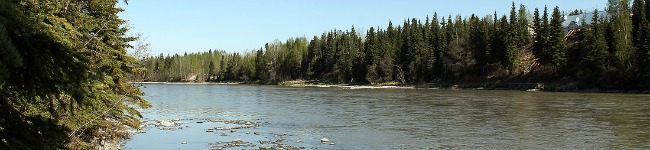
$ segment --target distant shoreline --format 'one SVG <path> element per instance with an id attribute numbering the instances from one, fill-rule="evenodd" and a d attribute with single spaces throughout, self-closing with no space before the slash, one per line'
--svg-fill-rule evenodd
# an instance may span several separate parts
<path id="1" fill-rule="evenodd" d="M 135 84 L 177 84 L 179 85 L 183 84 L 192 85 L 202 85 L 206 84 L 217 85 L 231 85 L 244 84 L 246 83 L 238 82 L 130 82 L 128 83 Z"/>
<path id="2" fill-rule="evenodd" d="M 462 90 L 505 90 L 518 91 L 541 92 L 568 92 L 591 93 L 617 93 L 640 94 L 650 94 L 650 91 L 628 90 L 610 90 L 590 88 L 582 89 L 558 89 L 559 85 L 547 85 L 551 88 L 541 88 L 535 87 L 525 88 L 517 87 L 519 88 L 505 87 L 488 87 L 482 86 L 478 83 L 472 84 L 465 84 L 461 83 L 457 84 L 445 84 L 429 86 L 406 85 L 382 85 L 360 84 L 359 85 L 353 84 L 338 84 L 315 82 L 307 82 L 297 80 L 299 81 L 287 81 L 276 84 L 262 84 L 242 82 L 128 82 L 134 84 L 158 84 L 181 85 L 272 85 L 288 87 L 320 88 L 339 88 L 355 90 L 358 89 L 439 89 Z"/>

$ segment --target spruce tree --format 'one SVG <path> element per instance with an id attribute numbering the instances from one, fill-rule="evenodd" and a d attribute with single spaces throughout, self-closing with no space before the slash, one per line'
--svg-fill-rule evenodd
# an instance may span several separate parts
<path id="1" fill-rule="evenodd" d="M 397 33 L 391 22 L 389 22 L 387 29 L 379 34 L 380 38 L 380 46 L 382 50 L 380 56 L 379 65 L 378 63 L 379 68 L 380 82 L 392 82 L 393 80 L 395 64 L 395 52 L 397 48 L 397 43 L 396 45 L 397 36 L 396 38 Z"/>
<path id="2" fill-rule="evenodd" d="M 499 57 L 500 53 L 501 50 L 505 49 L 505 47 L 502 41 L 503 39 L 502 37 L 505 30 L 505 29 L 502 28 L 502 24 L 498 18 L 496 11 L 495 10 L 493 17 L 493 24 L 491 34 L 490 48 L 489 55 L 490 63 L 501 63 L 501 58 Z"/>
<path id="3" fill-rule="evenodd" d="M 538 59 L 540 59 L 543 55 L 545 46 L 544 41 L 545 41 L 544 30 L 543 31 L 544 26 L 543 22 L 540 17 L 538 8 L 535 8 L 533 18 L 533 29 L 535 34 L 534 37 L 532 51 L 534 56 Z"/>
<path id="4" fill-rule="evenodd" d="M 511 72 L 515 71 L 517 64 L 517 58 L 519 50 L 519 46 L 524 44 L 523 39 L 522 35 L 523 35 L 518 17 L 514 2 L 513 1 L 511 8 L 510 16 L 510 20 L 507 26 L 508 31 L 505 38 L 505 55 L 501 55 L 504 64 L 507 69 Z"/>
<path id="5" fill-rule="evenodd" d="M 362 39 L 359 37 L 357 32 L 353 26 L 351 30 L 351 39 L 353 43 L 351 45 L 355 55 L 353 59 L 354 59 L 353 66 L 353 72 L 352 79 L 350 79 L 355 81 L 353 82 L 364 82 L 365 80 L 366 69 L 365 62 L 365 55 L 364 53 L 365 51 Z"/>
<path id="6" fill-rule="evenodd" d="M 264 52 L 261 47 L 260 49 L 256 51 L 255 60 L 255 71 L 254 80 L 258 80 L 262 81 L 265 79 L 265 75 L 266 70 L 265 65 L 266 67 L 266 61 L 264 57 Z"/>
<path id="7" fill-rule="evenodd" d="M 447 38 L 447 34 L 448 34 L 446 29 L 447 27 L 447 22 L 446 24 L 445 19 L 444 16 L 441 20 L 441 24 L 439 32 L 440 32 L 438 38 L 439 43 L 435 52 L 435 59 L 436 57 L 434 64 L 434 74 L 439 77 L 441 77 L 442 76 L 444 72 L 444 68 L 443 59 L 446 59 L 444 55 L 445 53 L 448 49 L 448 47 L 447 47 L 449 43 Z"/>
<path id="8" fill-rule="evenodd" d="M 123 26 L 126 22 L 117 15 L 123 9 L 116 7 L 118 1 L 80 1 L 66 4 L 65 1 L 52 1 L 4 0 L 0 3 L 0 58 L 0 118 L 0 130 L 3 141 L 0 150 L 6 145 L 15 146 L 8 149 L 91 149 L 90 144 L 95 138 L 104 137 L 108 140 L 119 140 L 129 135 L 117 131 L 130 127 L 139 128 L 141 114 L 132 107 L 151 107 L 140 95 L 144 94 L 134 85 L 128 83 L 127 75 L 139 75 L 147 71 L 143 68 L 134 68 L 139 60 L 128 55 L 126 49 L 133 46 L 128 43 L 137 39 L 126 35 L 128 28 Z"/>
<path id="9" fill-rule="evenodd" d="M 409 62 L 408 67 L 409 71 L 410 79 L 412 83 L 420 82 L 424 82 L 424 75 L 426 70 L 425 55 L 428 50 L 428 45 L 424 35 L 425 33 L 424 25 L 417 19 L 413 18 L 411 21 L 412 26 L 411 35 L 408 52 L 408 56 Z"/>
<path id="10" fill-rule="evenodd" d="M 511 7 L 511 9 L 509 19 L 509 29 L 508 36 L 510 36 L 510 40 L 512 40 L 508 42 L 513 42 L 513 44 L 518 46 L 521 42 L 522 43 L 520 35 L 522 34 L 520 30 L 519 22 L 518 20 L 519 16 L 518 16 L 514 1 L 513 0 Z"/>
<path id="11" fill-rule="evenodd" d="M 541 49 L 542 47 L 541 53 L 539 57 L 541 64 L 549 64 L 551 63 L 551 59 L 549 50 L 550 42 L 549 44 L 550 36 L 550 31 L 548 13 L 548 8 L 545 6 L 544 10 L 541 21 L 542 20 L 540 36 L 542 37 L 542 44 Z"/>
<path id="12" fill-rule="evenodd" d="M 438 62 L 440 58 L 439 57 L 440 51 L 442 51 L 441 48 L 443 43 L 441 41 L 441 35 L 442 37 L 440 26 L 440 21 L 438 17 L 437 13 L 434 13 L 433 18 L 430 29 L 430 39 L 429 44 L 432 46 L 430 50 L 427 54 L 429 58 L 425 61 L 427 61 L 427 77 L 432 77 L 437 75 L 436 62 Z"/>
<path id="13" fill-rule="evenodd" d="M 366 80 L 372 83 L 374 83 L 378 82 L 379 78 L 378 71 L 379 71 L 378 64 L 380 57 L 379 58 L 378 46 L 378 42 L 377 35 L 375 31 L 374 27 L 371 27 L 366 35 L 366 39 L 364 47 L 366 53 L 365 54 L 365 58 L 367 67 L 366 69 L 367 71 L 365 77 Z"/>
<path id="14" fill-rule="evenodd" d="M 505 15 L 503 15 L 499 21 L 500 35 L 497 49 L 494 55 L 497 57 L 503 68 L 510 68 L 510 62 L 508 58 L 508 52 L 509 46 L 511 50 L 513 46 L 513 42 L 510 35 L 512 35 L 508 32 L 510 31 L 510 26 L 507 19 Z"/>
<path id="15" fill-rule="evenodd" d="M 487 28 L 487 23 L 480 19 L 473 14 L 470 18 L 470 25 L 469 44 L 475 59 L 476 59 L 476 69 L 484 69 L 488 62 L 488 54 L 490 50 L 489 40 L 488 35 Z"/>
<path id="16" fill-rule="evenodd" d="M 548 32 L 549 30 L 548 50 L 546 55 L 550 57 L 550 63 L 552 66 L 560 68 L 564 66 L 566 62 L 566 55 L 564 42 L 564 38 L 565 34 L 562 24 L 564 20 L 559 11 L 559 7 L 556 6 L 553 11 L 552 18 L 551 23 L 550 21 Z"/>

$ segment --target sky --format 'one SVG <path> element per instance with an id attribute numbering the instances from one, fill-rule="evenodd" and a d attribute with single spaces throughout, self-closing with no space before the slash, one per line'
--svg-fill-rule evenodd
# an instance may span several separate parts
<path id="1" fill-rule="evenodd" d="M 398 25 L 403 23 L 404 19 L 417 18 L 422 20 L 436 11 L 440 17 L 459 14 L 465 17 L 475 14 L 479 16 L 492 15 L 496 11 L 498 15 L 509 15 L 512 0 L 182 0 L 129 0 L 127 5 L 121 1 L 118 6 L 126 10 L 118 14 L 123 19 L 127 20 L 131 29 L 130 34 L 140 33 L 145 37 L 144 41 L 151 44 L 151 55 L 168 54 L 177 54 L 215 50 L 223 50 L 229 52 L 244 52 L 259 48 L 277 39 L 281 41 L 294 37 L 306 37 L 310 39 L 314 36 L 333 29 L 348 30 L 354 25 L 355 29 L 361 33 L 372 27 L 385 29 L 389 20 Z M 514 0 L 517 6 L 524 4 L 531 12 L 536 8 L 542 9 L 545 5 L 549 6 L 549 14 L 553 6 L 559 6 L 561 11 L 566 11 L 578 9 L 587 10 L 604 9 L 608 0 Z"/>

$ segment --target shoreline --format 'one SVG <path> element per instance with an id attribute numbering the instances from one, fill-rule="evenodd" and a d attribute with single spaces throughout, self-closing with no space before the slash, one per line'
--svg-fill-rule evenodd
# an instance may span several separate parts
<path id="1" fill-rule="evenodd" d="M 318 88 L 340 88 L 353 90 L 368 89 L 437 89 L 460 90 L 503 90 L 516 91 L 539 92 L 565 92 L 588 93 L 638 94 L 650 94 L 650 91 L 636 90 L 612 89 L 584 88 L 570 87 L 572 85 L 566 85 L 550 84 L 546 85 L 542 83 L 509 83 L 505 84 L 501 83 L 459 83 L 455 84 L 451 83 L 410 85 L 381 84 L 377 85 L 367 84 L 341 84 L 299 80 L 289 80 L 291 81 L 286 81 L 275 84 L 263 84 L 247 82 L 128 82 L 132 84 L 158 84 L 181 85 L 271 85 L 289 87 Z"/>
<path id="2" fill-rule="evenodd" d="M 241 82 L 128 82 L 131 84 L 164 84 L 181 85 L 234 85 L 245 84 L 247 83 Z"/>

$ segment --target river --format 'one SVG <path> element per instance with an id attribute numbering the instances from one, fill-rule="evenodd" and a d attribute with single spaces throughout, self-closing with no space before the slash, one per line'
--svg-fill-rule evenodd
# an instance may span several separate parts
<path id="1" fill-rule="evenodd" d="M 531 92 L 519 91 L 406 89 L 360 89 L 330 88 L 308 88 L 273 86 L 234 85 L 145 84 L 141 89 L 146 92 L 145 97 L 154 107 L 141 111 L 147 126 L 125 143 L 125 149 L 216 149 L 234 141 L 246 143 L 228 149 L 245 149 L 275 146 L 264 141 L 279 141 L 284 145 L 307 149 L 646 149 L 650 148 L 650 95 L 622 94 Z M 235 130 L 211 130 L 220 127 L 236 127 L 238 123 L 229 123 L 228 120 L 239 120 L 254 123 L 254 127 Z M 181 124 L 172 128 L 156 127 L 156 120 L 174 120 Z M 330 142 L 320 142 L 324 137 Z"/>

